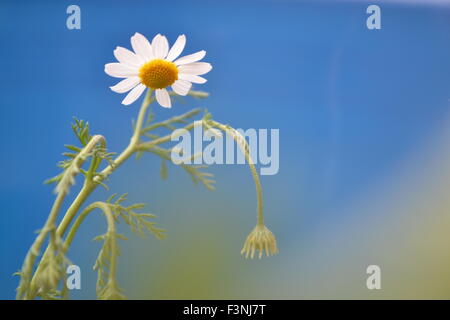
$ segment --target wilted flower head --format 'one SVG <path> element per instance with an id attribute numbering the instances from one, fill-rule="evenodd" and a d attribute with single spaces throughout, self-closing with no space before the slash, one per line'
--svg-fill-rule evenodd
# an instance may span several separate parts
<path id="1" fill-rule="evenodd" d="M 248 236 L 241 251 L 241 254 L 245 255 L 246 259 L 247 257 L 254 258 L 255 252 L 259 250 L 258 258 L 262 258 L 264 250 L 267 256 L 275 255 L 278 251 L 274 234 L 264 225 L 260 225 L 258 224 L 252 231 Z"/>
<path id="2" fill-rule="evenodd" d="M 158 34 L 154 37 L 151 43 L 141 34 L 137 33 L 131 37 L 131 44 L 134 52 L 122 47 L 118 47 L 114 50 L 114 54 L 119 63 L 109 63 L 105 65 L 105 72 L 112 77 L 125 78 L 110 89 L 118 93 L 124 93 L 130 91 L 122 102 L 125 106 L 132 103 L 148 88 L 155 90 L 156 101 L 162 106 L 167 108 L 171 108 L 171 102 L 169 94 L 166 88 L 170 86 L 175 93 L 183 96 L 187 95 L 193 83 L 204 84 L 207 80 L 199 76 L 208 73 L 212 68 L 211 64 L 204 62 L 198 62 L 207 54 L 204 50 L 178 58 L 185 46 L 186 40 L 185 35 L 180 35 L 170 49 L 168 41 L 165 36 Z"/>

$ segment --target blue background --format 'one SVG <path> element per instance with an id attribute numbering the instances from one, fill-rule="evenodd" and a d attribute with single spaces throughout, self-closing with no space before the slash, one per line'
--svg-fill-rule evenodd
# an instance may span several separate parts
<path id="1" fill-rule="evenodd" d="M 405 253 L 403 235 L 416 239 L 423 236 L 404 228 L 402 217 L 396 230 L 392 219 L 402 216 L 403 209 L 395 206 L 415 200 L 428 204 L 436 200 L 428 197 L 417 199 L 404 190 L 421 182 L 412 178 L 419 174 L 430 177 L 426 168 L 435 169 L 433 162 L 449 149 L 447 139 L 439 138 L 448 126 L 450 89 L 450 11 L 448 5 L 423 5 L 379 3 L 382 8 L 382 30 L 366 29 L 366 7 L 376 1 L 341 2 L 293 1 L 75 1 L 81 8 L 82 30 L 67 30 L 66 23 L 68 1 L 2 1 L 0 5 L 0 90 L 1 96 L 0 139 L 1 147 L 0 298 L 11 299 L 19 279 L 11 276 L 20 266 L 38 228 L 42 227 L 53 200 L 52 187 L 41 185 L 44 180 L 58 173 L 55 163 L 62 159 L 63 144 L 76 143 L 69 126 L 73 116 L 90 121 L 93 132 L 106 135 L 109 151 L 120 151 L 128 142 L 131 132 L 131 119 L 137 117 L 138 102 L 127 108 L 119 104 L 123 96 L 108 89 L 116 80 L 103 73 L 104 63 L 114 62 L 113 51 L 116 46 L 130 47 L 129 38 L 137 31 L 151 39 L 157 32 L 166 35 L 171 43 L 183 32 L 187 37 L 186 53 L 205 49 L 214 68 L 206 77 L 209 82 L 196 88 L 212 93 L 206 101 L 188 100 L 186 104 L 175 104 L 171 110 L 155 107 L 155 113 L 160 120 L 186 111 L 191 107 L 206 107 L 217 120 L 241 128 L 280 128 L 280 171 L 276 176 L 263 176 L 268 227 L 278 236 L 280 256 L 267 260 L 247 262 L 239 257 L 240 246 L 254 223 L 254 189 L 248 170 L 242 166 L 217 166 L 210 169 L 217 177 L 217 190 L 212 193 L 192 185 L 180 169 L 171 166 L 168 182 L 159 179 L 159 161 L 149 154 L 138 162 L 131 160 L 110 178 L 111 192 L 130 192 L 130 201 L 148 203 L 160 222 L 169 232 L 169 238 L 160 243 L 150 238 L 124 243 L 119 275 L 121 284 L 131 298 L 245 298 L 360 297 L 365 285 L 365 266 L 392 260 L 387 277 L 394 279 L 420 257 L 420 251 L 410 255 L 411 261 L 395 261 L 396 252 Z M 91 268 L 99 247 L 89 239 L 106 229 L 99 215 L 91 219 L 77 237 L 69 257 L 83 269 L 83 289 L 73 295 L 78 298 L 94 298 L 94 275 Z M 432 297 L 420 285 L 408 291 L 400 279 L 395 290 L 386 288 L 386 297 L 407 297 L 413 290 L 421 297 Z M 351 249 L 351 244 L 383 240 L 389 233 L 391 241 L 370 248 Z M 442 261 L 448 245 L 424 260 Z M 427 218 L 433 206 L 427 205 L 413 217 Z M 411 271 L 419 283 L 426 283 L 433 272 L 419 275 Z M 432 187 L 443 189 L 436 181 L 447 172 L 443 169 L 430 182 Z M 110 193 L 98 190 L 91 199 L 105 199 Z M 439 297 L 450 298 L 448 280 Z M 187 282 L 189 277 L 198 277 L 197 287 Z M 391 256 L 383 250 L 388 247 L 396 247 Z M 183 266 L 192 272 L 183 276 Z M 206 241 L 216 248 L 205 247 Z"/>

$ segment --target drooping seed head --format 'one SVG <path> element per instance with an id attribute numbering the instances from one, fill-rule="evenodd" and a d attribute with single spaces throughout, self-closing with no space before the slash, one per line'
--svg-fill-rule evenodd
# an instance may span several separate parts
<path id="1" fill-rule="evenodd" d="M 276 254 L 278 251 L 274 234 L 264 225 L 257 225 L 248 236 L 241 251 L 241 254 L 245 255 L 246 258 L 250 257 L 251 258 L 255 258 L 255 252 L 259 251 L 258 257 L 262 258 L 264 251 L 268 257 Z"/>

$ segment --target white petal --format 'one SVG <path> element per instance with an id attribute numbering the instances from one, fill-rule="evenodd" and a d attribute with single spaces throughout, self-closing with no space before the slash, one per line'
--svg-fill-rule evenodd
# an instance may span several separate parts
<path id="1" fill-rule="evenodd" d="M 141 65 L 144 61 L 137 55 L 131 51 L 125 48 L 121 47 L 117 47 L 114 51 L 114 55 L 116 58 L 120 63 L 136 67 Z"/>
<path id="2" fill-rule="evenodd" d="M 178 57 L 180 55 L 184 48 L 186 43 L 186 39 L 185 35 L 180 35 L 177 39 L 176 41 L 171 48 L 166 58 L 167 61 L 172 61 Z"/>
<path id="3" fill-rule="evenodd" d="M 129 105 L 138 99 L 143 92 L 146 88 L 146 86 L 142 84 L 139 84 L 130 91 L 122 102 L 122 104 L 127 105 Z"/>
<path id="4" fill-rule="evenodd" d="M 179 95 L 183 96 L 187 95 L 192 86 L 193 85 L 189 82 L 184 80 L 178 80 L 172 85 L 172 89 Z"/>
<path id="5" fill-rule="evenodd" d="M 154 57 L 156 58 L 163 59 L 167 56 L 169 47 L 168 42 L 166 37 L 159 34 L 157 34 L 152 41 L 152 45 Z"/>
<path id="6" fill-rule="evenodd" d="M 193 83 L 202 84 L 207 82 L 207 80 L 205 78 L 195 75 L 180 73 L 178 76 L 179 79 L 188 81 Z"/>
<path id="7" fill-rule="evenodd" d="M 200 60 L 206 55 L 206 51 L 203 50 L 189 55 L 184 56 L 174 61 L 175 64 L 178 65 L 182 65 L 190 63 L 199 61 Z"/>
<path id="8" fill-rule="evenodd" d="M 212 68 L 211 64 L 210 63 L 202 62 L 195 62 L 189 64 L 183 65 L 179 67 L 179 72 L 181 73 L 185 73 L 195 75 L 201 75 L 209 72 Z"/>
<path id="9" fill-rule="evenodd" d="M 135 87 L 140 81 L 140 78 L 137 76 L 132 76 L 134 77 L 129 77 L 121 81 L 114 86 L 110 87 L 111 90 L 118 93 L 123 93 L 128 91 Z"/>
<path id="10" fill-rule="evenodd" d="M 109 64 L 105 64 L 105 68 L 104 69 L 105 73 L 113 77 L 122 78 L 124 78 L 137 75 L 138 73 L 138 69 L 121 63 L 107 63 Z"/>
<path id="11" fill-rule="evenodd" d="M 171 108 L 171 102 L 169 94 L 166 89 L 157 89 L 155 93 L 156 99 L 159 104 L 163 107 L 167 108 Z"/>
<path id="12" fill-rule="evenodd" d="M 152 47 L 148 40 L 141 34 L 139 33 L 135 33 L 131 38 L 131 43 L 134 51 L 146 61 L 153 59 L 153 54 Z"/>

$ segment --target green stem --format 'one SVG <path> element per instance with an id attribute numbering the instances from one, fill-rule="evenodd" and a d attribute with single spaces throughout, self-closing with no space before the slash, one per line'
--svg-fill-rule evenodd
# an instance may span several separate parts
<path id="1" fill-rule="evenodd" d="M 109 165 L 101 172 L 101 174 L 90 181 L 86 180 L 82 189 L 68 210 L 57 230 L 59 235 L 63 236 L 68 227 L 82 205 L 90 194 L 94 191 L 98 184 L 98 183 L 103 181 L 114 171 L 121 165 L 136 151 L 136 147 L 139 141 L 142 126 L 147 109 L 152 101 L 151 96 L 151 90 L 148 90 L 140 109 L 134 132 L 129 144 L 123 152 Z"/>
<path id="2" fill-rule="evenodd" d="M 95 209 L 100 209 L 104 212 L 108 219 L 107 222 L 108 222 L 108 226 L 110 226 L 111 222 L 109 218 L 110 215 L 113 220 L 112 222 L 114 222 L 114 217 L 111 212 L 109 206 L 103 202 L 99 201 L 91 204 L 84 209 L 77 218 L 74 223 L 70 229 L 68 234 L 65 240 L 64 245 L 67 249 L 71 244 L 79 227 L 87 216 L 91 212 Z"/>
<path id="3" fill-rule="evenodd" d="M 114 161 L 98 174 L 94 176 L 99 163 L 95 163 L 93 159 L 82 188 L 66 212 L 55 232 L 57 214 L 68 191 L 59 192 L 43 230 L 53 230 L 53 236 L 62 238 L 83 204 L 100 183 L 106 179 L 122 164 L 134 153 L 167 142 L 171 140 L 171 134 L 162 137 L 146 143 L 140 143 L 140 138 L 145 131 L 150 131 L 142 128 L 147 110 L 152 101 L 152 92 L 149 88 L 140 109 L 134 131 L 129 144 L 125 149 Z M 22 299 L 22 298 L 33 299 L 37 294 L 36 278 L 41 270 L 42 263 L 46 258 L 51 248 L 48 245 L 37 267 L 33 277 L 31 278 L 35 261 L 39 251 L 46 239 L 48 231 L 40 233 L 31 248 L 25 259 L 21 274 L 21 281 L 18 288 L 17 298 Z M 80 154 L 80 158 L 79 168 L 87 157 L 83 152 L 85 148 L 90 150 L 91 145 L 95 146 L 99 141 L 95 140 L 99 138 L 104 145 L 104 139 L 102 136 L 94 136 L 89 143 L 90 147 L 86 146 Z M 181 121 L 198 113 L 198 110 L 193 110 L 181 116 L 172 118 L 167 121 L 165 121 L 166 125 L 174 122 Z M 71 230 L 66 243 L 70 245 L 75 234 L 85 215 L 76 221 L 74 227 Z M 191 91 L 189 95 L 200 98 L 208 97 L 208 93 Z M 190 131 L 195 125 L 191 124 L 184 128 Z M 152 129 L 162 126 L 164 125 L 149 127 Z M 112 270 L 115 272 L 115 265 Z"/>
<path id="4" fill-rule="evenodd" d="M 142 128 L 145 116 L 148 108 L 152 101 L 151 94 L 151 89 L 148 89 L 146 96 L 141 106 L 133 135 L 127 148 L 115 159 L 113 163 L 106 167 L 101 173 L 101 174 L 94 179 L 94 182 L 100 182 L 106 179 L 111 173 L 131 156 L 138 149 L 137 147 L 139 143 L 142 132 Z"/>
<path id="5" fill-rule="evenodd" d="M 109 267 L 109 281 L 115 282 L 116 273 L 117 267 L 117 254 L 116 245 L 117 247 L 115 236 L 116 231 L 114 215 L 112 213 L 110 207 L 106 203 L 102 202 L 94 202 L 87 207 L 80 214 L 75 221 L 70 230 L 64 244 L 64 248 L 69 248 L 80 226 L 89 213 L 95 209 L 100 209 L 105 215 L 107 220 L 108 228 L 107 232 L 114 234 L 114 239 L 112 243 L 111 259 L 111 263 Z"/>
<path id="6" fill-rule="evenodd" d="M 74 238 L 77 231 L 78 231 L 79 227 L 90 212 L 96 208 L 94 205 L 96 203 L 94 203 L 85 208 L 76 219 L 69 231 L 64 243 L 64 248 L 69 248 Z"/>
<path id="7" fill-rule="evenodd" d="M 56 227 L 56 219 L 68 191 L 68 186 L 56 186 L 57 196 L 42 231 L 39 233 L 26 256 L 22 269 L 21 276 L 16 298 L 19 299 L 26 299 L 33 297 L 37 294 L 37 290 L 35 290 L 35 277 L 31 277 L 35 261 L 44 242 L 50 232 L 52 232 L 50 244 L 45 251 L 47 252 L 53 247 L 56 236 L 54 230 Z M 79 169 L 87 157 L 87 156 L 99 142 L 104 144 L 104 138 L 100 134 L 92 137 L 91 141 L 84 147 L 73 161 L 73 165 Z M 63 175 L 62 181 L 65 177 Z"/>
<path id="8" fill-rule="evenodd" d="M 171 118 L 164 121 L 159 122 L 142 129 L 142 133 L 148 132 L 156 129 L 161 127 L 165 127 L 170 125 L 173 123 L 181 122 L 186 119 L 193 117 L 199 113 L 200 113 L 200 109 L 194 109 L 190 111 L 178 116 L 175 116 Z"/>
<path id="9" fill-rule="evenodd" d="M 168 135 L 149 141 L 141 143 L 140 143 L 136 146 L 136 150 L 139 151 L 147 151 L 147 150 L 152 148 L 157 145 L 165 143 L 171 141 L 172 137 L 172 134 L 168 134 Z M 193 129 L 196 125 L 196 120 L 195 122 L 191 123 L 183 128 L 182 129 L 189 131 Z"/>
<path id="10" fill-rule="evenodd" d="M 102 171 L 100 176 L 98 176 L 93 179 L 86 179 L 84 185 L 64 216 L 60 224 L 56 230 L 58 236 L 62 237 L 75 216 L 88 197 L 95 189 L 99 183 L 107 178 L 112 172 L 132 155 L 136 150 L 141 134 L 141 130 L 145 115 L 149 105 L 152 101 L 151 95 L 151 91 L 149 88 L 140 109 L 134 133 L 127 148 L 114 160 L 112 164 L 107 167 Z M 36 240 L 37 244 L 33 244 L 31 252 L 33 254 L 27 256 L 24 263 L 24 267 L 22 273 L 25 276 L 22 276 L 18 291 L 18 299 L 23 298 L 22 292 L 29 291 L 28 298 L 34 298 L 38 291 L 32 289 L 36 287 L 36 280 L 41 268 L 41 263 L 38 265 L 29 285 L 22 282 L 26 281 L 28 284 L 36 257 L 33 253 L 38 252 L 44 241 L 46 236 L 40 234 Z M 52 211 L 48 219 L 55 224 L 57 215 L 66 194 L 60 193 L 57 199 L 58 206 L 53 208 L 58 211 Z M 45 261 L 50 248 L 48 246 L 40 262 Z M 83 150 L 91 145 L 92 139 Z M 92 172 L 87 175 L 92 178 Z"/>
<path id="11" fill-rule="evenodd" d="M 59 193 L 53 205 L 50 213 L 44 226 L 42 231 L 38 235 L 35 240 L 26 256 L 22 269 L 21 274 L 21 280 L 18 287 L 16 299 L 26 299 L 31 285 L 30 279 L 35 261 L 44 242 L 50 230 L 55 228 L 56 219 L 66 194 L 64 193 Z"/>
<path id="12" fill-rule="evenodd" d="M 57 229 L 57 234 L 61 237 L 63 236 L 67 228 L 70 224 L 73 218 L 79 210 L 89 196 L 95 189 L 96 185 L 89 180 L 85 180 L 85 182 L 82 188 L 77 196 L 68 209 Z"/>

